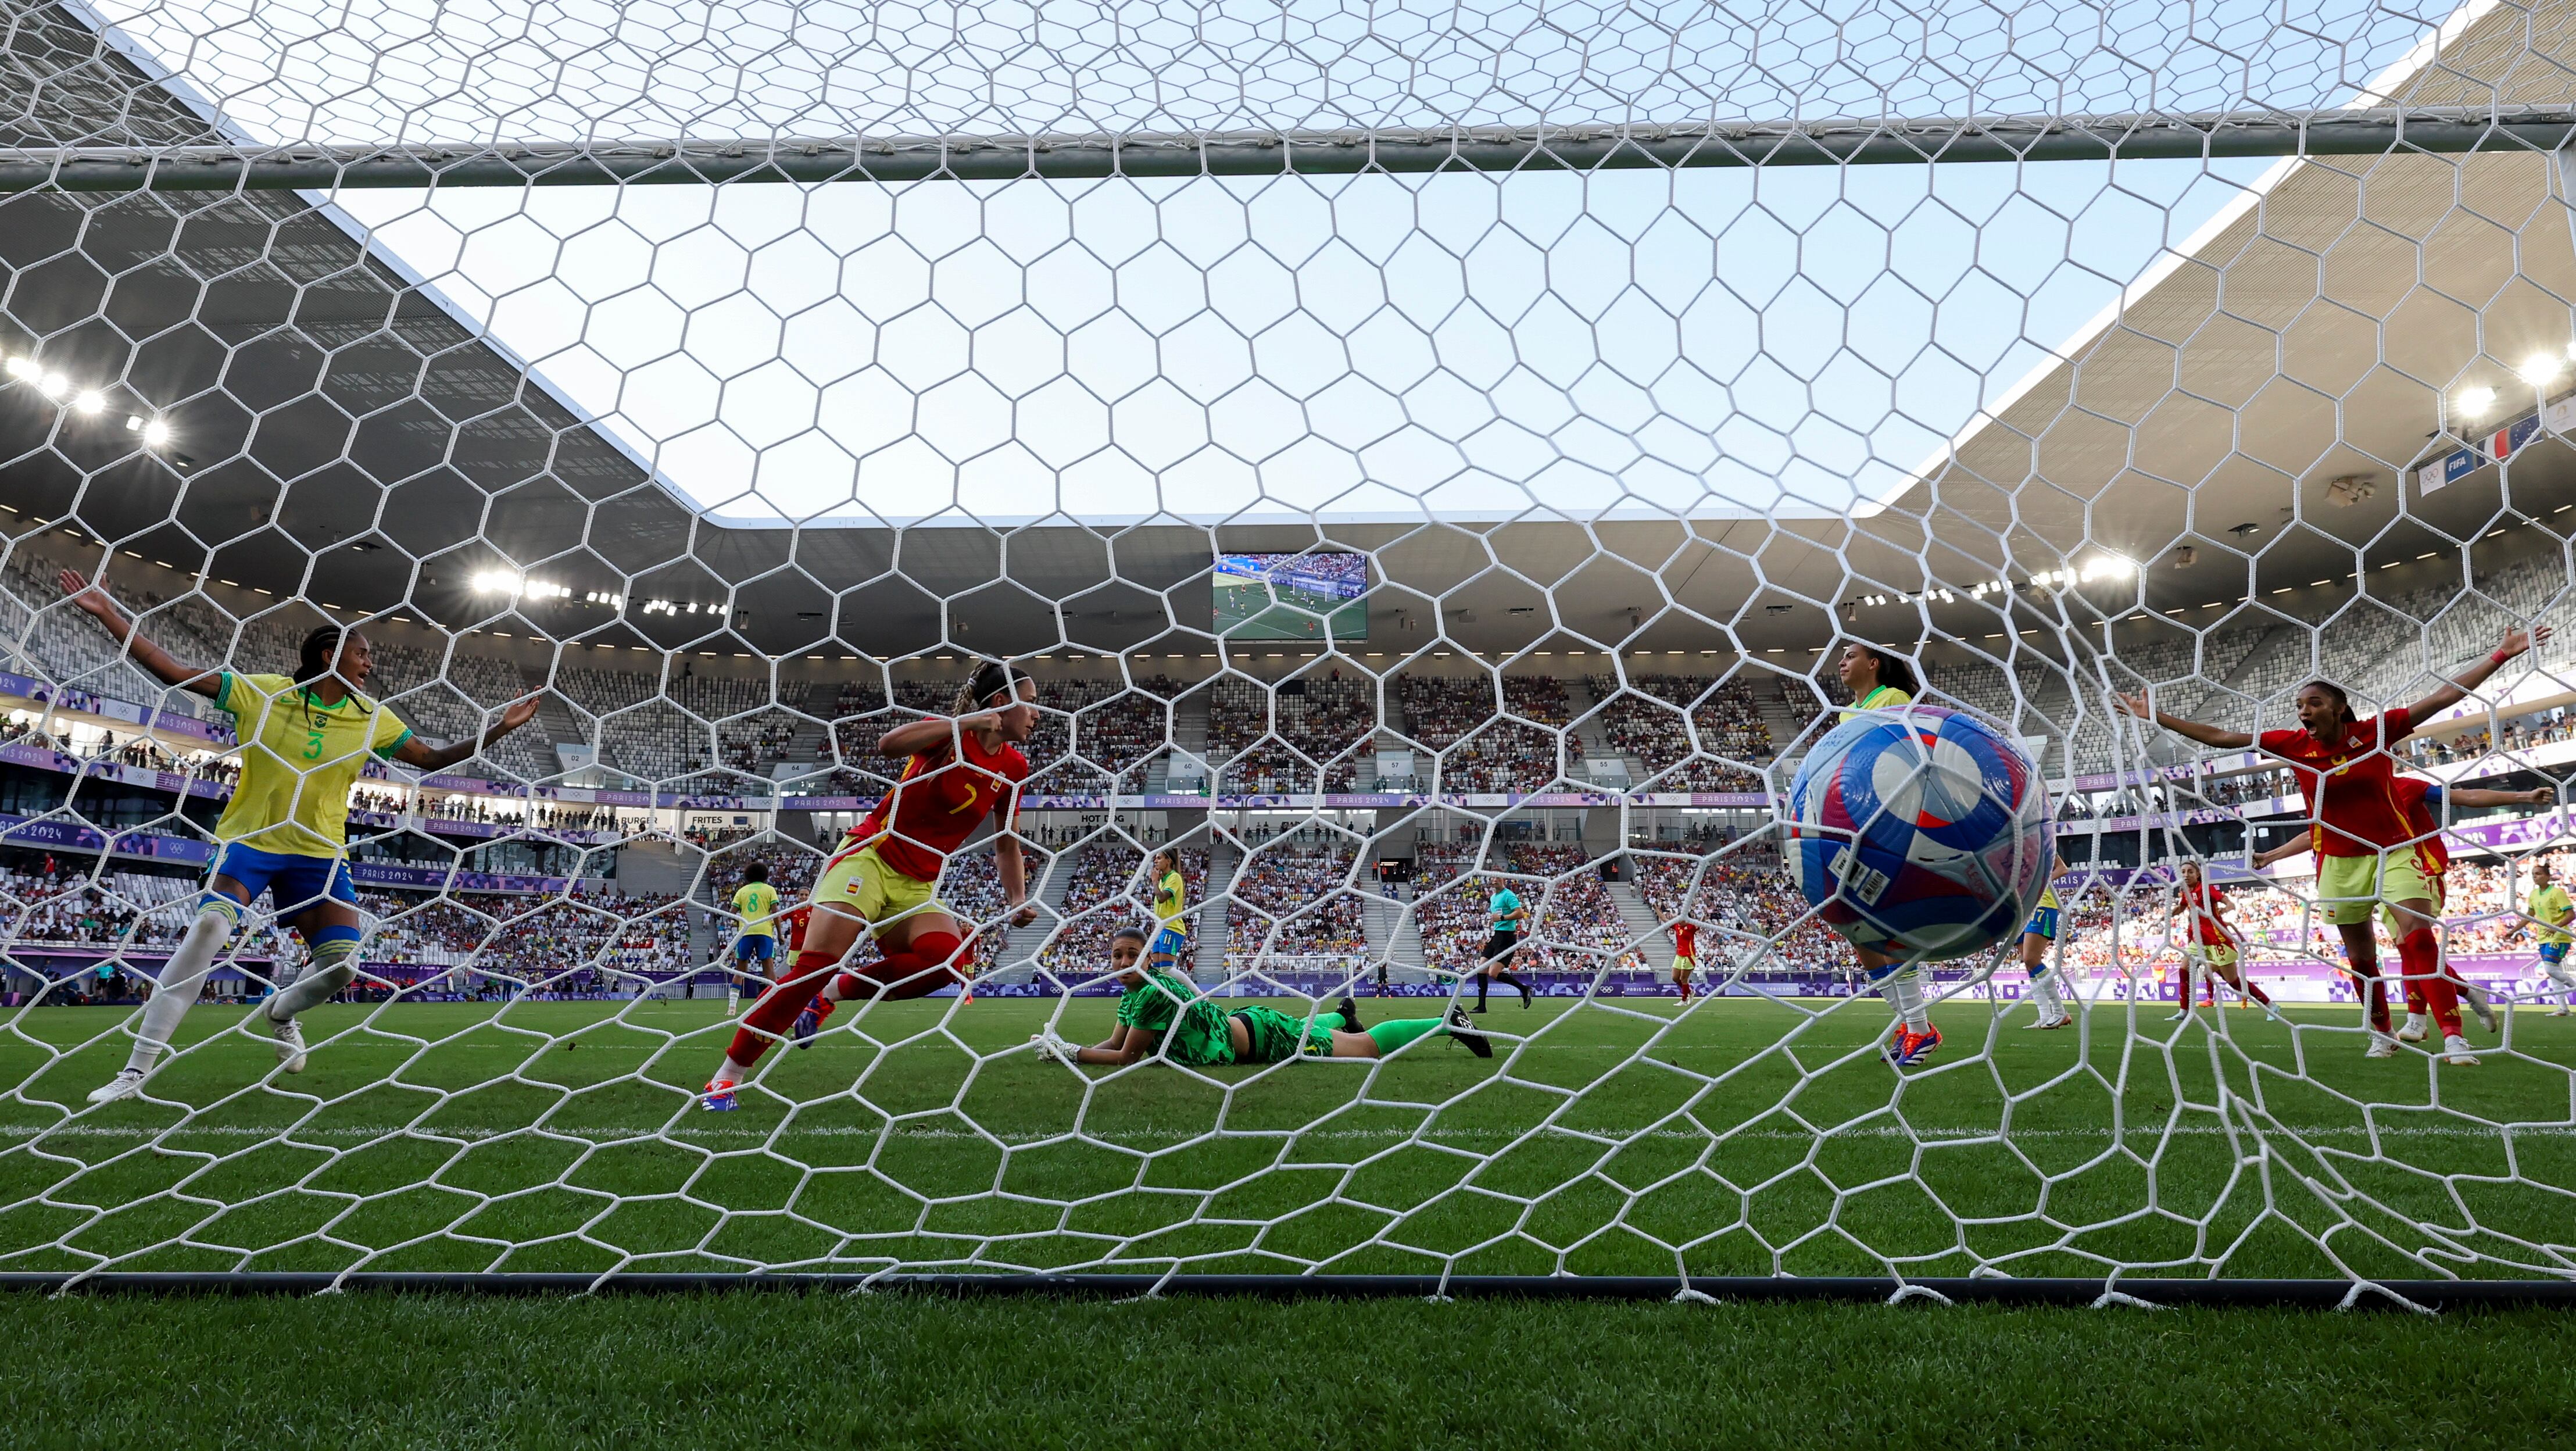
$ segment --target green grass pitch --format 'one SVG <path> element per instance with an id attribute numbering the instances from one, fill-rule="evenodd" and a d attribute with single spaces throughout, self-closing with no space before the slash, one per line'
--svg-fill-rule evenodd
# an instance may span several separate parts
<path id="1" fill-rule="evenodd" d="M 13 1447 L 290 1448 L 678 1447 L 1181 1448 L 1300 1446 L 1440 1451 L 1452 1447 L 1766 1447 L 2296 1446 L 2308 1450 L 2546 1446 L 2576 1429 L 2566 1370 L 2576 1353 L 2576 1319 L 2550 1310 L 2420 1317 L 2399 1312 L 2036 1310 L 1863 1306 L 1179 1299 L 1137 1303 L 764 1293 L 540 1299 L 360 1295 L 0 1297 L 0 1325 L 20 1354 L 0 1386 L 0 1438 Z"/>
<path id="2" fill-rule="evenodd" d="M 2293 1009 L 2297 1031 L 2231 1009 L 2225 1033 L 2098 1005 L 2078 1030 L 2034 1034 L 1977 1001 L 1946 1005 L 1938 1066 L 1902 1075 L 1870 1053 L 1886 1012 L 1869 1000 L 1817 1015 L 1759 1000 L 1546 1002 L 1529 1011 L 1500 999 L 1484 1022 L 1509 1035 L 1492 1062 L 1434 1038 L 1381 1065 L 1311 1062 L 1193 1074 L 1156 1064 L 1080 1074 L 1017 1051 L 1058 1004 L 993 999 L 846 1010 L 813 1050 L 774 1052 L 742 1112 L 709 1116 L 688 1107 L 731 1031 L 712 1002 L 331 1007 L 307 1016 L 311 1071 L 275 1078 L 268 1045 L 233 1032 L 236 1010 L 192 1012 L 181 1042 L 215 1041 L 166 1065 L 151 1092 L 204 1110 L 183 1130 L 172 1104 L 83 1105 L 125 1056 L 119 1011 L 50 1008 L 11 1015 L 1 1046 L 0 1269 L 672 1270 L 1078 1267 L 1135 1271 L 1540 1274 L 2058 1274 L 2524 1276 L 2562 1271 L 2576 1230 L 2576 1138 L 2569 1133 L 2576 1030 L 2526 1011 L 2482 1068 L 2436 1069 L 2420 1054 L 2366 1062 L 2353 1009 Z M 1065 1036 L 1096 1041 L 1111 1020 L 1106 999 L 1063 1006 Z M 1369 1020 L 1432 1010 L 1425 1000 L 1361 1000 Z"/>

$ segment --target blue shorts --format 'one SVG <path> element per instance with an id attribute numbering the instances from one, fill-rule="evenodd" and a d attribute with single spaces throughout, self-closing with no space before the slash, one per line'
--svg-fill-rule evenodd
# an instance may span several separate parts
<path id="1" fill-rule="evenodd" d="M 2538 948 L 2539 959 L 2543 962 L 2555 965 L 2563 962 L 2567 955 L 2570 943 L 2542 943 Z"/>
<path id="2" fill-rule="evenodd" d="M 737 938 L 733 949 L 736 962 L 761 961 L 765 962 L 773 959 L 776 949 L 774 936 L 762 934 L 745 934 Z"/>
<path id="3" fill-rule="evenodd" d="M 1157 931 L 1149 947 L 1149 955 L 1178 957 L 1187 944 L 1186 934 L 1180 929 L 1167 926 Z"/>
<path id="4" fill-rule="evenodd" d="M 2038 908 L 2023 930 L 2024 935 L 2035 935 L 2052 941 L 2057 938 L 2059 929 L 2059 909 L 2051 907 Z"/>
<path id="5" fill-rule="evenodd" d="M 256 902 L 264 890 L 272 893 L 272 908 L 281 913 L 298 911 L 322 898 L 354 906 L 357 899 L 348 865 L 344 858 L 271 853 L 235 843 L 222 847 L 213 868 L 213 877 L 228 877 L 242 885 L 250 902 Z"/>

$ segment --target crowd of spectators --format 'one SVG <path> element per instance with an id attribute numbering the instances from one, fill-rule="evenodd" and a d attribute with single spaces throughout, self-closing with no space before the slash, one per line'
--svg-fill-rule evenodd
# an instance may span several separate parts
<path id="1" fill-rule="evenodd" d="M 1155 923 L 1150 855 L 1121 844 L 1095 844 L 1083 848 L 1074 856 L 1061 904 L 1064 919 L 1040 955 L 1042 963 L 1065 978 L 1090 975 L 1105 969 L 1110 938 L 1121 927 L 1133 926 L 1153 930 Z M 1208 855 L 1204 848 L 1186 848 L 1180 853 L 1190 925 L 1195 929 L 1204 900 Z M 1187 972 L 1196 957 L 1196 935 L 1181 964 Z"/>
<path id="2" fill-rule="evenodd" d="M 1363 781 L 1374 785 L 1378 726 L 1378 683 L 1365 677 L 1345 679 L 1336 668 L 1288 679 L 1269 686 L 1233 674 L 1218 678 L 1208 689 L 1208 754 L 1218 794 L 1299 794 L 1358 790 Z"/>
<path id="3" fill-rule="evenodd" d="M 1354 884 L 1355 851 L 1345 841 L 1312 848 L 1276 842 L 1253 849 L 1238 867 L 1228 887 L 1228 971 L 1273 965 L 1280 959 L 1303 957 L 1359 958 L 1369 951 L 1360 887 Z"/>
<path id="4" fill-rule="evenodd" d="M 1625 689 L 1615 677 L 1589 676 L 1586 684 L 1603 703 L 1598 716 L 1604 737 L 1619 753 L 1636 759 L 1644 769 L 1643 787 L 1659 791 L 1742 792 L 1765 789 L 1757 770 L 1771 761 L 1778 750 L 1751 688 L 1741 680 L 1682 675 L 1640 674 L 1627 676 Z"/>

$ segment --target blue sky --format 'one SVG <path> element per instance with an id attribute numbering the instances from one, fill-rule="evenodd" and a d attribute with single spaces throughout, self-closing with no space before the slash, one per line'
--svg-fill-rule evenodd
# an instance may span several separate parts
<path id="1" fill-rule="evenodd" d="M 960 509 L 981 518 L 1283 515 L 1832 509 L 1887 491 L 2264 171 L 2265 163 L 2132 162 L 1161 182 L 586 188 L 343 193 L 335 200 L 378 244 L 686 496 L 725 516 L 904 520 Z M 178 73 L 241 134 L 273 140 L 447 140 L 1514 120 L 2168 109 L 2334 104 L 2441 18 L 2354 5 L 2218 8 L 1841 4 L 1731 12 L 1693 7 L 1372 11 L 1365 23 L 1328 4 L 1097 7 L 487 5 L 180 0 L 99 14 Z"/>

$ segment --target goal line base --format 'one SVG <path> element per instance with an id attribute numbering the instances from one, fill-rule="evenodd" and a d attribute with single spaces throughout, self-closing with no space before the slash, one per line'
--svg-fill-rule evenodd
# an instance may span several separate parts
<path id="1" fill-rule="evenodd" d="M 2108 1296 L 2156 1307 L 2417 1307 L 2435 1309 L 2537 1305 L 2576 1307 L 2576 1280 L 2448 1280 L 2354 1281 L 2317 1279 L 2005 1278 L 1529 1276 L 1035 1274 L 692 1273 L 412 1272 L 63 1272 L 0 1274 L 0 1290 L 70 1293 L 308 1294 L 335 1291 L 470 1293 L 499 1295 L 740 1291 L 901 1292 L 958 1297 L 1024 1295 L 1113 1298 L 1165 1295 L 1271 1298 L 1404 1297 L 1672 1300 L 1686 1290 L 1716 1301 L 1885 1303 L 1899 1298 L 2016 1306 L 2094 1306 Z"/>

